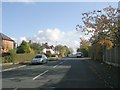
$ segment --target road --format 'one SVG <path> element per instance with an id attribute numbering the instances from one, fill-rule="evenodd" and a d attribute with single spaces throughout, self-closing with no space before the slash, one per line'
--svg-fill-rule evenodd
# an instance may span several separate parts
<path id="1" fill-rule="evenodd" d="M 2 82 L 3 90 L 6 88 L 13 88 L 10 90 L 18 90 L 21 88 L 32 88 L 45 89 L 50 88 L 54 90 L 58 88 L 119 88 L 119 75 L 118 68 L 102 63 L 87 59 L 88 58 L 63 58 L 57 61 L 51 61 L 46 64 L 40 65 L 31 65 L 27 64 L 23 67 L 14 69 L 13 70 L 3 71 L 2 74 Z"/>

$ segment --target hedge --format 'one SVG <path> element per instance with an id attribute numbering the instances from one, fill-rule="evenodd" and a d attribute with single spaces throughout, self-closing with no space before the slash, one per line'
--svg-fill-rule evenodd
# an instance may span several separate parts
<path id="1" fill-rule="evenodd" d="M 3 57 L 2 58 L 2 63 L 20 63 L 31 62 L 32 58 L 36 55 L 34 54 L 18 54 L 14 55 L 14 60 L 10 55 Z"/>

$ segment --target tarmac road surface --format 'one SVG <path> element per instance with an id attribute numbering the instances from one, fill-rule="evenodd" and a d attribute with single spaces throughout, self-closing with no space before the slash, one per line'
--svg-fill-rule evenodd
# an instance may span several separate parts
<path id="1" fill-rule="evenodd" d="M 120 72 L 117 70 L 120 69 L 106 64 L 104 63 L 97 62 L 86 58 L 62 58 L 57 61 L 51 61 L 46 64 L 38 65 L 31 65 L 27 64 L 19 68 L 15 68 L 10 70 L 3 70 L 2 75 L 2 86 L 3 90 L 4 90 L 7 88 L 11 89 L 12 90 L 18 90 L 22 88 L 29 88 L 44 89 L 50 88 L 54 90 L 58 88 L 119 88 L 120 86 L 119 82 L 119 78 Z"/>

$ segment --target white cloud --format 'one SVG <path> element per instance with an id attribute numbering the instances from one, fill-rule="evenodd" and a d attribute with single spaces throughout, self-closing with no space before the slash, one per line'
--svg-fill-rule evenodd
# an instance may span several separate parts
<path id="1" fill-rule="evenodd" d="M 49 42 L 58 41 L 60 39 L 64 36 L 64 32 L 56 28 L 54 29 L 40 30 L 39 29 L 38 33 L 31 38 L 30 39 L 34 40 L 32 41 L 43 42 Z"/>
<path id="2" fill-rule="evenodd" d="M 65 32 L 57 28 L 55 28 L 53 29 L 39 30 L 38 31 L 36 34 L 30 37 L 20 37 L 20 38 L 16 40 L 19 45 L 22 41 L 23 40 L 27 41 L 32 40 L 33 42 L 42 43 L 46 43 L 46 42 L 50 45 L 56 45 L 60 44 L 65 45 L 69 47 L 74 49 L 75 51 L 77 47 L 78 48 L 80 44 L 80 37 L 90 38 L 87 36 L 87 37 L 84 35 L 85 34 L 79 31 L 74 30 L 72 31 Z"/>
<path id="3" fill-rule="evenodd" d="M 23 37 L 15 38 L 11 37 L 11 39 L 13 39 L 19 46 L 23 40 L 28 41 L 27 37 Z"/>
<path id="4" fill-rule="evenodd" d="M 80 38 L 81 32 L 79 32 L 75 30 L 71 31 L 66 32 L 63 38 L 61 38 L 61 41 L 60 39 L 58 44 L 61 44 L 66 45 L 71 48 L 74 48 L 75 49 L 79 47 Z"/>
<path id="5" fill-rule="evenodd" d="M 27 38 L 25 37 L 20 37 L 19 40 L 21 43 L 23 40 L 27 41 Z"/>
<path id="6" fill-rule="evenodd" d="M 51 30 L 53 29 L 47 29 L 46 32 L 46 39 L 50 41 L 56 41 L 63 37 L 64 36 L 64 32 L 63 32 L 56 28 L 56 29 Z"/>

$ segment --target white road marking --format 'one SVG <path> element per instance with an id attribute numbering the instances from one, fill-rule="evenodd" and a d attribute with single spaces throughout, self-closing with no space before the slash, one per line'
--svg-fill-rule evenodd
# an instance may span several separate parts
<path id="1" fill-rule="evenodd" d="M 61 65 L 63 62 L 60 62 Z"/>
<path id="2" fill-rule="evenodd" d="M 47 70 L 42 73 L 33 78 L 33 80 L 37 79 L 39 77 L 48 72 L 50 70 Z"/>
<path id="3" fill-rule="evenodd" d="M 26 65 L 22 65 L 22 66 L 10 68 L 9 69 L 5 69 L 1 71 L 0 72 L 13 70 L 14 69 L 23 68 L 21 67 L 26 67 Z"/>
<path id="4" fill-rule="evenodd" d="M 53 66 L 53 68 L 56 68 L 58 65 L 63 63 L 65 61 L 61 62 L 57 65 Z"/>
<path id="5" fill-rule="evenodd" d="M 12 90 L 17 90 L 19 88 L 15 88 Z"/>
<path id="6" fill-rule="evenodd" d="M 63 61 L 58 64 L 61 64 L 65 62 L 66 61 Z"/>
<path id="7" fill-rule="evenodd" d="M 55 66 L 52 67 L 55 68 L 59 65 L 55 65 Z"/>
<path id="8" fill-rule="evenodd" d="M 14 78 L 8 78 L 11 79 L 16 79 Z"/>
<path id="9" fill-rule="evenodd" d="M 33 78 L 33 80 L 34 80 L 41 76 L 49 71 L 50 70 L 47 70 L 42 73 Z M 55 66 L 52 67 L 55 68 L 59 65 L 55 65 Z M 61 64 L 65 61 L 58 63 Z"/>

